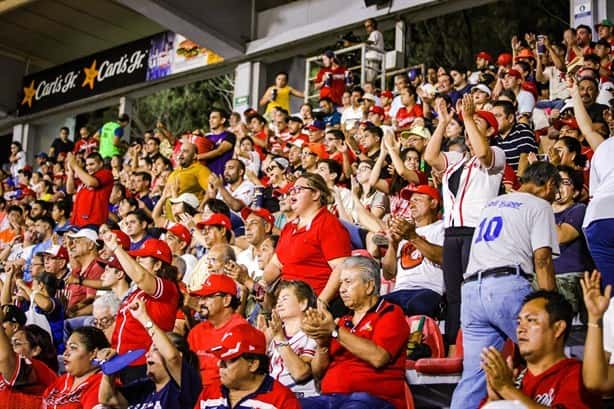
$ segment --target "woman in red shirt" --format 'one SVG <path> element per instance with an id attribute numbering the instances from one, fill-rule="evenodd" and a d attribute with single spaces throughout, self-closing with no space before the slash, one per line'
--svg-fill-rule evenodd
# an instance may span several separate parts
<path id="1" fill-rule="evenodd" d="M 96 357 L 97 351 L 110 346 L 104 334 L 100 329 L 93 327 L 82 327 L 74 330 L 67 342 L 66 349 L 63 355 L 64 365 L 67 373 L 56 379 L 56 381 L 47 388 L 43 396 L 42 409 L 92 409 L 99 404 L 98 391 L 102 376 L 101 369 L 92 362 Z"/>
<path id="2" fill-rule="evenodd" d="M 326 306 L 338 296 L 339 279 L 336 267 L 347 257 L 351 255 L 351 246 L 349 233 L 337 218 L 327 210 L 327 205 L 332 203 L 332 195 L 324 180 L 319 174 L 304 173 L 290 190 L 290 205 L 297 219 L 287 223 L 281 232 L 275 254 L 264 272 L 264 278 L 269 285 L 280 278 L 284 280 L 302 280 L 308 283 L 318 295 L 318 301 Z"/>

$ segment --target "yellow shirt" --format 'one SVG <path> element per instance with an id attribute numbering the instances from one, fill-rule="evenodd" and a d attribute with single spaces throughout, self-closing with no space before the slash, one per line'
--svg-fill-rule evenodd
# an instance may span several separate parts
<path id="1" fill-rule="evenodd" d="M 277 90 L 277 95 L 275 100 L 268 103 L 265 113 L 266 116 L 277 106 L 281 107 L 290 113 L 290 87 L 288 86 L 282 87 L 284 88 L 275 87 Z"/>
<path id="2" fill-rule="evenodd" d="M 207 190 L 209 177 L 211 173 L 208 167 L 205 166 L 198 162 L 194 162 L 188 168 L 177 167 L 169 176 L 166 183 L 171 184 L 178 183 L 178 189 L 177 194 L 180 195 L 183 193 L 193 193 L 200 199 Z M 174 221 L 171 210 L 170 202 L 167 202 L 165 208 L 166 215 L 167 219 Z"/>

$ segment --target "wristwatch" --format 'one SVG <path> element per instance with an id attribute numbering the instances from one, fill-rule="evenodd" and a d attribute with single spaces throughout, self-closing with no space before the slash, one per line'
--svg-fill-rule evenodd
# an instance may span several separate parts
<path id="1" fill-rule="evenodd" d="M 333 329 L 331 333 L 331 337 L 334 339 L 338 339 L 339 337 L 339 328 L 337 324 L 334 329 Z"/>
<path id="2" fill-rule="evenodd" d="M 153 337 L 153 333 L 154 323 L 151 321 L 147 321 L 144 325 L 145 329 L 147 330 L 151 337 L 152 335 Z"/>

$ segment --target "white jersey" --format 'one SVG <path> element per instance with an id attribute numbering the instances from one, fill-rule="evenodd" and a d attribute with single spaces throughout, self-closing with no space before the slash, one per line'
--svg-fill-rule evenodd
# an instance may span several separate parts
<path id="1" fill-rule="evenodd" d="M 251 207 L 252 204 L 255 199 L 255 186 L 250 180 L 244 179 L 242 183 L 233 191 L 229 185 L 225 185 L 226 189 L 234 199 L 241 200 L 247 207 Z M 223 201 L 223 197 L 220 192 L 218 192 L 216 198 Z"/>
<path id="2" fill-rule="evenodd" d="M 318 394 L 313 378 L 305 383 L 297 384 L 290 374 L 280 354 L 271 342 L 268 348 L 268 354 L 270 358 L 270 376 L 278 381 L 290 389 L 295 393 L 298 398 L 317 396 Z M 288 340 L 291 350 L 301 357 L 306 357 L 313 358 L 317 345 L 314 339 L 309 338 L 304 332 L 300 331 Z"/>
<path id="3" fill-rule="evenodd" d="M 614 160 L 614 138 L 608 138 L 598 146 L 591 161 L 590 170 L 589 191 L 591 198 L 588 205 L 583 223 L 583 227 L 588 227 L 592 221 L 603 219 L 614 219 Z"/>
<path id="4" fill-rule="evenodd" d="M 402 240 L 399 244 L 397 254 L 397 269 L 396 280 L 394 291 L 401 290 L 405 290 L 428 289 L 443 295 L 445 289 L 442 269 L 440 265 L 436 264 L 423 256 L 422 254 L 410 241 Z M 443 246 L 444 236 L 444 225 L 443 221 L 439 220 L 434 223 L 424 226 L 416 228 L 416 233 L 434 245 Z"/>
<path id="5" fill-rule="evenodd" d="M 533 274 L 533 252 L 539 248 L 550 247 L 554 256 L 559 254 L 559 247 L 554 214 L 551 205 L 546 201 L 531 194 L 522 192 L 516 192 L 510 194 L 502 195 L 488 202 L 480 214 L 480 221 L 474 232 L 468 266 L 464 278 L 472 276 L 481 271 L 499 267 L 518 266 L 527 274 Z"/>
<path id="6" fill-rule="evenodd" d="M 609 306 L 605 313 L 603 317 L 603 347 L 605 351 L 611 354 L 609 362 L 610 365 L 614 365 L 614 298 L 611 298 Z"/>
<path id="7" fill-rule="evenodd" d="M 506 159 L 504 151 L 498 147 L 491 147 L 493 154 L 493 162 L 490 168 L 484 167 L 477 157 L 470 157 L 458 152 L 445 152 L 446 168 L 443 179 L 443 199 L 445 227 L 474 227 L 478 225 L 480 211 L 488 201 L 498 195 L 502 180 Z M 463 166 L 456 196 L 450 189 L 448 184 L 451 176 Z"/>

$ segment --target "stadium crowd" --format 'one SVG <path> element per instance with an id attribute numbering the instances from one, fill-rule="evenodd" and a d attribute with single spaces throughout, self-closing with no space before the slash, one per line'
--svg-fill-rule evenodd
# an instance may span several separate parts
<path id="1" fill-rule="evenodd" d="M 325 51 L 313 85 L 320 93 L 317 107 L 305 102 L 298 113 L 290 113 L 290 99 L 307 94 L 288 85 L 288 73 L 280 72 L 260 100 L 261 108 L 240 113 L 214 109 L 208 113 L 208 130 L 171 131 L 162 121 L 139 137 L 124 138 L 127 114 L 94 130 L 82 127 L 73 141 L 69 129 L 63 127 L 47 152 L 39 152 L 30 164 L 19 142 L 11 142 L 10 161 L 3 171 L 0 204 L 1 317 L 0 342 L 0 407 L 29 408 L 401 408 L 411 407 L 405 376 L 407 362 L 432 354 L 421 335 L 425 318 L 444 322 L 445 356 L 463 356 L 462 377 L 452 397 L 452 408 L 496 407 L 497 401 L 518 401 L 518 407 L 600 408 L 614 391 L 614 309 L 609 307 L 614 274 L 614 158 L 613 72 L 614 24 L 606 20 L 595 27 L 600 41 L 592 42 L 592 27 L 569 28 L 560 40 L 531 34 L 511 40 L 511 50 L 494 58 L 484 51 L 477 53 L 474 67 L 414 68 L 394 76 L 392 89 L 377 89 L 374 81 L 382 57 L 367 55 L 368 82 L 360 84 L 333 51 Z M 583 361 L 564 355 L 574 317 L 587 329 Z M 365 22 L 369 45 L 383 50 L 383 36 L 371 18 Z M 514 361 L 500 352 L 508 338 L 517 345 Z"/>

